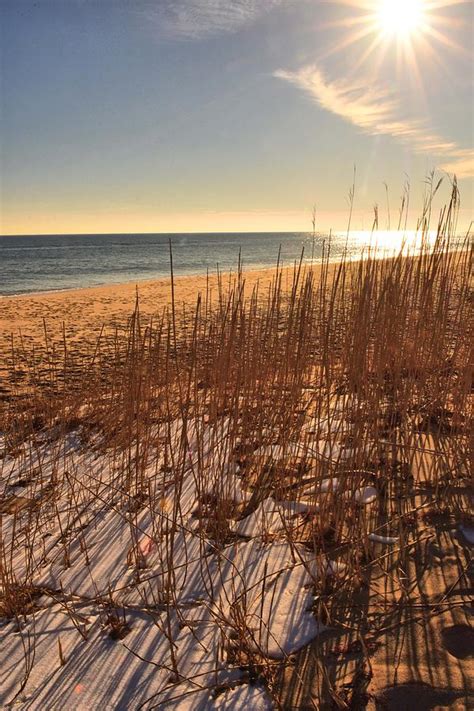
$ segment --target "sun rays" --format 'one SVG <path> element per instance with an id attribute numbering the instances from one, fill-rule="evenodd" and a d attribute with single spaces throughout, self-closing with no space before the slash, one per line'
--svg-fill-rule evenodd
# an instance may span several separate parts
<path id="1" fill-rule="evenodd" d="M 335 0 L 336 5 L 343 6 L 346 10 L 345 16 L 329 23 L 329 27 L 341 29 L 341 36 L 324 56 L 335 55 L 349 49 L 355 54 L 351 63 L 352 71 L 355 72 L 370 64 L 373 74 L 377 73 L 389 50 L 395 50 L 397 70 L 401 71 L 404 67 L 408 67 L 420 88 L 421 84 L 419 65 L 421 55 L 440 64 L 440 46 L 462 54 L 465 50 L 451 37 L 451 31 L 457 28 L 458 22 L 447 13 L 451 6 L 463 4 L 465 0 Z"/>

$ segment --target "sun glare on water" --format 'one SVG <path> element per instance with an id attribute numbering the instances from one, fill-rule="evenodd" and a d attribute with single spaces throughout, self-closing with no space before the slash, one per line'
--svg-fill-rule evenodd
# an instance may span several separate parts
<path id="1" fill-rule="evenodd" d="M 407 37 L 423 27 L 423 2 L 420 0 L 381 0 L 377 14 L 377 20 L 381 31 L 387 35 L 396 35 L 401 38 Z"/>
<path id="2" fill-rule="evenodd" d="M 393 256 L 401 252 L 405 254 L 417 254 L 423 247 L 429 249 L 434 246 L 436 239 L 436 231 L 432 230 L 427 231 L 413 230 L 401 230 L 375 230 L 371 232 L 364 230 L 351 230 L 350 235 L 350 243 L 355 254 L 361 251 L 369 251 L 375 256 Z"/>

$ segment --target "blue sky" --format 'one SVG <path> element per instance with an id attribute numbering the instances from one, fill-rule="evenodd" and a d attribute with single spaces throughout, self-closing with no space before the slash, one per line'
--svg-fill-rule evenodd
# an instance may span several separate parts
<path id="1" fill-rule="evenodd" d="M 384 211 L 387 182 L 391 209 L 395 214 L 407 175 L 410 181 L 413 221 L 422 201 L 426 175 L 434 168 L 446 174 L 439 201 L 446 197 L 452 175 L 456 172 L 461 190 L 461 228 L 469 224 L 473 201 L 473 76 L 471 51 L 473 26 L 472 3 L 420 0 L 420 16 L 413 21 L 408 0 L 349 0 L 345 2 L 318 2 L 314 0 L 14 0 L 1 0 L 1 231 L 5 234 L 87 232 L 310 230 L 312 205 L 316 203 L 318 228 L 344 229 L 348 216 L 347 197 L 356 165 L 355 228 L 370 227 L 374 202 Z"/>

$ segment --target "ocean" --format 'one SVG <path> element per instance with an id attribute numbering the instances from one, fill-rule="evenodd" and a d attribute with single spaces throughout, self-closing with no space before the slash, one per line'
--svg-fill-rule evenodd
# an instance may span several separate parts
<path id="1" fill-rule="evenodd" d="M 319 260 L 323 252 L 323 244 L 328 242 L 327 236 L 303 232 L 289 233 L 135 234 L 27 236 L 0 236 L 0 294 L 7 295 L 68 289 L 114 283 L 130 282 L 170 276 L 169 240 L 171 240 L 175 276 L 214 272 L 218 266 L 222 272 L 237 268 L 240 252 L 243 269 L 248 269 L 275 266 L 280 249 L 282 263 L 289 266 L 303 254 L 304 261 Z M 334 260 L 341 255 L 346 247 L 351 258 L 357 258 L 371 245 L 377 244 L 376 251 L 381 255 L 398 251 L 404 238 L 401 233 L 378 233 L 377 239 L 368 232 L 353 232 L 349 237 L 344 233 L 334 233 L 331 238 L 331 256 Z M 412 233 L 408 241 L 413 242 L 414 238 Z"/>

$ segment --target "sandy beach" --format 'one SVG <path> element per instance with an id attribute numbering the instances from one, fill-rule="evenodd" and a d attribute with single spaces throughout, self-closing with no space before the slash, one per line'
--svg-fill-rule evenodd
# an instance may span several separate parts
<path id="1" fill-rule="evenodd" d="M 161 313 L 163 309 L 171 304 L 171 278 L 105 285 L 97 287 L 8 296 L 0 296 L 0 347 L 3 354 L 9 351 L 12 336 L 17 342 L 21 334 L 26 343 L 37 345 L 44 342 L 44 321 L 46 323 L 48 334 L 53 341 L 62 340 L 64 327 L 67 338 L 78 345 L 82 344 L 90 346 L 100 333 L 102 326 L 123 328 L 134 309 L 138 294 L 141 313 L 146 321 Z M 217 295 L 219 278 L 216 273 L 208 275 L 179 276 L 174 279 L 176 303 L 194 307 L 199 293 L 204 298 L 207 290 L 211 299 Z M 258 283 L 263 290 L 269 285 L 275 274 L 275 269 L 245 271 L 246 290 L 250 290 Z M 224 289 L 233 275 L 232 271 L 219 275 Z M 290 280 L 292 271 L 290 267 L 284 269 L 284 276 Z"/>
<path id="2" fill-rule="evenodd" d="M 68 349 L 77 357 L 86 356 L 93 350 L 101 333 L 106 337 L 124 333 L 138 298 L 141 317 L 144 324 L 160 316 L 172 303 L 171 278 L 104 285 L 95 287 L 9 296 L 0 296 L 0 396 L 11 391 L 5 380 L 14 364 L 18 366 L 19 377 L 17 384 L 21 383 L 22 363 L 30 359 L 33 352 L 35 359 L 40 365 L 47 351 L 61 353 L 66 339 Z M 178 276 L 174 280 L 174 292 L 175 302 L 180 311 L 185 307 L 192 313 L 195 309 L 198 297 L 214 302 L 218 298 L 220 285 L 223 292 L 227 291 L 229 285 L 235 278 L 235 272 L 224 272 L 219 275 L 215 273 L 207 275 Z M 257 286 L 262 299 L 267 293 L 268 288 L 275 276 L 276 268 L 245 271 L 245 290 L 248 295 Z M 280 270 L 283 290 L 287 292 L 293 276 L 293 268 L 288 266 Z M 316 276 L 321 268 L 316 264 L 311 267 Z M 329 264 L 329 273 L 334 269 Z"/>

